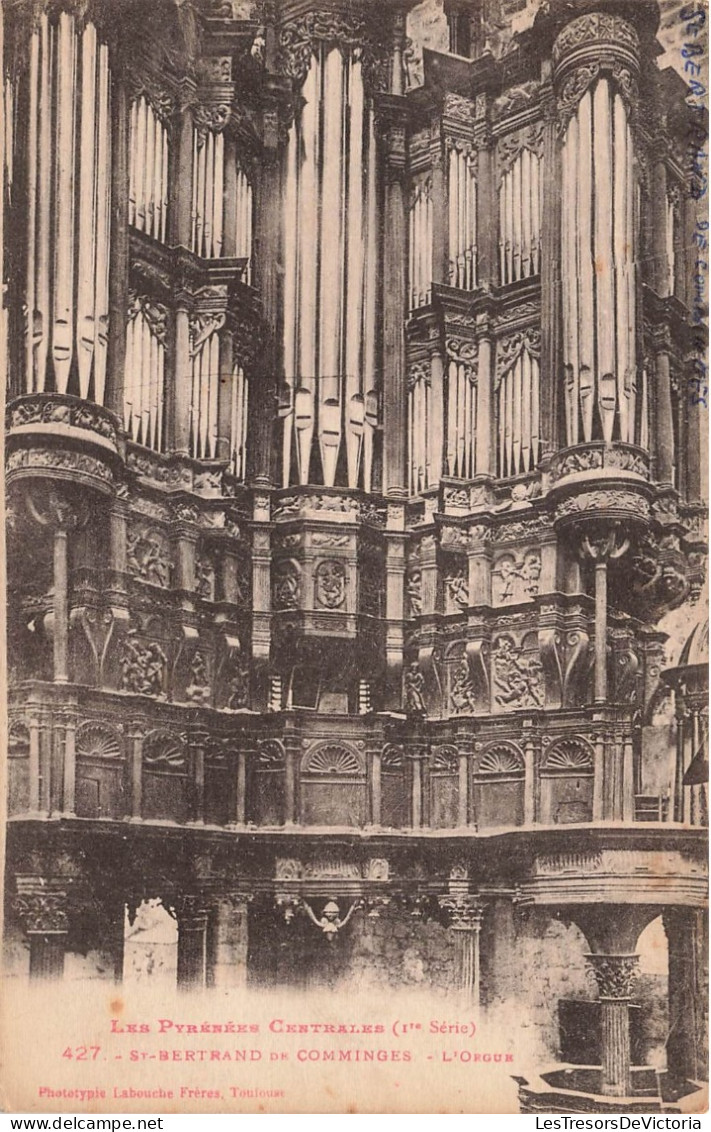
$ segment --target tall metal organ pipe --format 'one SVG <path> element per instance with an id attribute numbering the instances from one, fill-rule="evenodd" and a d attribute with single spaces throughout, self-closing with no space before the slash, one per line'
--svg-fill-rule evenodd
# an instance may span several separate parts
<path id="1" fill-rule="evenodd" d="M 129 224 L 164 243 L 166 235 L 168 201 L 168 163 L 169 145 L 167 128 L 146 97 L 141 95 L 131 103 L 129 126 L 129 190 L 128 213 Z"/>
<path id="2" fill-rule="evenodd" d="M 371 487 L 375 430 L 379 419 L 375 372 L 377 337 L 378 215 L 374 113 L 364 88 L 361 62 L 357 55 L 329 45 L 318 44 L 301 91 L 302 105 L 290 133 L 285 162 L 284 285 L 283 357 L 285 386 L 282 402 L 283 484 L 319 482 L 332 487 L 341 476 L 349 487 Z"/>
<path id="3" fill-rule="evenodd" d="M 77 395 L 103 403 L 105 389 L 108 321 L 109 227 L 110 203 L 110 84 L 108 48 L 99 42 L 95 26 L 90 22 L 79 28 L 73 15 L 63 12 L 54 20 L 43 12 L 30 39 L 28 79 L 27 168 L 28 191 L 27 236 L 25 387 L 27 392 L 55 391 Z"/>
<path id="4" fill-rule="evenodd" d="M 647 384 L 637 377 L 636 338 L 636 264 L 637 230 L 635 195 L 634 144 L 625 102 L 611 80 L 603 76 L 584 94 L 565 132 L 562 149 L 562 239 L 564 404 L 567 443 L 573 445 L 598 439 L 640 444 L 647 437 Z"/>

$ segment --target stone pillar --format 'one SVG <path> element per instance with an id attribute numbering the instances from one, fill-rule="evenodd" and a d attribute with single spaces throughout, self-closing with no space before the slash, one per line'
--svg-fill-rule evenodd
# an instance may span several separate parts
<path id="1" fill-rule="evenodd" d="M 402 706 L 402 665 L 404 641 L 404 590 L 406 566 L 405 547 L 406 540 L 404 505 L 390 502 L 387 509 L 386 544 L 386 580 L 385 603 L 387 681 L 384 707 L 398 712 Z"/>
<path id="2" fill-rule="evenodd" d="M 462 747 L 458 747 L 459 752 L 458 769 L 458 812 L 457 821 L 458 827 L 463 828 L 467 826 L 469 818 L 469 752 L 468 747 Z"/>
<path id="3" fill-rule="evenodd" d="M 592 954 L 586 957 L 595 978 L 599 991 L 601 1018 L 601 1061 L 602 1071 L 601 1092 L 603 1096 L 626 1097 L 631 1096 L 631 1065 L 629 1019 L 629 1007 L 633 994 L 637 972 L 639 957 L 633 954 L 619 955 Z"/>
<path id="4" fill-rule="evenodd" d="M 191 734 L 190 741 L 192 780 L 191 823 L 199 825 L 204 824 L 205 816 L 205 752 L 208 736 L 204 731 Z"/>
<path id="5" fill-rule="evenodd" d="M 187 894 L 178 898 L 174 906 L 178 929 L 177 966 L 177 988 L 182 991 L 202 990 L 206 986 L 206 942 L 207 912 L 204 899 L 198 895 Z"/>
<path id="6" fill-rule="evenodd" d="M 267 710 L 270 692 L 267 675 L 271 649 L 271 553 L 270 498 L 268 494 L 255 493 L 252 530 L 252 631 L 251 635 L 252 657 L 259 677 L 252 683 L 256 701 L 253 706 L 259 710 Z"/>
<path id="7" fill-rule="evenodd" d="M 66 720 L 64 728 L 63 774 L 62 789 L 62 811 L 65 816 L 73 816 L 75 809 L 76 760 L 76 749 L 75 745 L 76 733 L 76 720 Z"/>
<path id="8" fill-rule="evenodd" d="M 217 898 L 211 912 L 208 936 L 210 942 L 207 971 L 207 984 L 220 989 L 243 989 L 246 985 L 247 973 L 248 925 L 247 907 L 250 897 L 243 893 L 229 893 Z"/>
<path id="9" fill-rule="evenodd" d="M 593 805 L 592 810 L 592 819 L 597 822 L 604 820 L 605 815 L 604 802 L 605 758 L 605 735 L 599 732 L 595 738 L 594 751 Z"/>
<path id="10" fill-rule="evenodd" d="M 535 768 L 535 746 L 532 736 L 526 736 L 524 746 L 524 825 L 532 825 L 535 821 L 535 787 L 536 783 Z"/>
<path id="11" fill-rule="evenodd" d="M 40 811 L 40 730 L 39 721 L 36 716 L 30 716 L 28 721 L 29 739 L 29 812 L 34 815 Z"/>
<path id="12" fill-rule="evenodd" d="M 244 747 L 240 746 L 237 752 L 236 789 L 235 823 L 240 826 L 244 826 L 246 819 L 247 768 L 247 753 Z"/>
<path id="13" fill-rule="evenodd" d="M 135 725 L 128 730 L 130 798 L 130 818 L 134 821 L 140 821 L 142 816 L 142 781 L 143 759 L 143 731 Z"/>
<path id="14" fill-rule="evenodd" d="M 673 484 L 674 446 L 673 412 L 671 390 L 670 356 L 671 348 L 667 333 L 657 335 L 655 361 L 656 377 L 655 416 L 656 424 L 655 443 L 656 477 L 660 484 Z"/>
<path id="15" fill-rule="evenodd" d="M 606 704 L 608 696 L 607 663 L 607 568 L 609 560 L 623 556 L 629 546 L 629 540 L 625 539 L 618 544 L 616 526 L 612 525 L 609 531 L 594 537 L 584 537 L 583 542 L 583 549 L 592 560 L 595 568 L 595 662 L 594 703 L 602 705 Z"/>
<path id="16" fill-rule="evenodd" d="M 483 908 L 477 897 L 472 894 L 456 891 L 454 885 L 450 885 L 450 895 L 438 898 L 440 907 L 448 913 L 450 930 L 454 933 L 455 949 L 455 985 L 462 1008 L 478 1012 L 481 1000 L 479 947 Z"/>
<path id="17" fill-rule="evenodd" d="M 382 782 L 381 777 L 382 757 L 380 749 L 374 749 L 371 754 L 370 795 L 370 823 L 374 826 L 379 827 L 382 822 Z"/>
<path id="18" fill-rule="evenodd" d="M 191 238 L 192 186 L 193 166 L 193 127 L 194 121 L 193 106 L 196 90 L 194 82 L 190 79 L 183 79 L 181 94 L 181 108 L 174 161 L 174 166 L 172 183 L 175 187 L 174 205 L 171 227 L 171 242 L 186 248 L 190 248 Z"/>
<path id="19" fill-rule="evenodd" d="M 477 317 L 478 350 L 477 387 L 476 441 L 475 450 L 475 472 L 477 476 L 493 476 L 495 473 L 494 415 L 492 411 L 492 323 L 489 315 L 483 314 Z"/>
<path id="20" fill-rule="evenodd" d="M 61 881 L 38 876 L 18 875 L 16 879 L 17 891 L 14 906 L 29 939 L 30 951 L 29 975 L 31 980 L 50 980 L 59 979 L 63 976 L 65 945 L 68 928 L 67 896 Z"/>
<path id="21" fill-rule="evenodd" d="M 668 943 L 668 977 L 669 1033 L 667 1041 L 667 1062 L 669 1074 L 674 1081 L 695 1080 L 703 1079 L 706 1074 L 706 1056 L 704 1037 L 707 1032 L 703 1015 L 706 996 L 703 973 L 707 960 L 707 949 L 705 945 L 705 913 L 695 909 L 667 907 L 663 912 L 663 921 Z"/>
<path id="22" fill-rule="evenodd" d="M 188 457 L 190 448 L 191 376 L 190 337 L 190 323 L 191 301 L 187 293 L 177 294 L 174 321 L 173 377 L 167 392 L 167 421 L 170 439 L 169 446 L 172 453 Z"/>
<path id="23" fill-rule="evenodd" d="M 111 148 L 112 161 L 109 293 L 109 325 L 107 367 L 106 405 L 122 419 L 123 414 L 126 338 L 125 332 L 128 308 L 129 262 L 128 200 L 129 188 L 129 98 L 123 78 L 114 73 L 111 85 Z"/>
<path id="24" fill-rule="evenodd" d="M 406 450 L 407 438 L 407 404 L 404 323 L 406 312 L 405 248 L 407 241 L 404 186 L 405 166 L 406 111 L 398 98 L 383 96 L 381 100 L 382 148 L 385 177 L 383 226 L 385 241 L 383 257 L 383 338 L 385 382 L 383 396 L 384 490 L 392 497 L 405 497 L 407 490 Z"/>
<path id="25" fill-rule="evenodd" d="M 423 824 L 423 765 L 427 755 L 426 748 L 417 748 L 408 752 L 411 771 L 410 783 L 411 791 L 411 825 L 413 829 L 420 829 Z"/>
<path id="26" fill-rule="evenodd" d="M 632 735 L 627 733 L 623 739 L 622 776 L 622 820 L 629 823 L 634 821 L 635 795 L 634 768 L 634 753 Z"/>

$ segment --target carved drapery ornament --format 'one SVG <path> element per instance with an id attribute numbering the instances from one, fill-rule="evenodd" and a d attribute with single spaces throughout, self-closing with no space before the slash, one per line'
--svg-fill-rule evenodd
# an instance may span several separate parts
<path id="1" fill-rule="evenodd" d="M 499 339 L 497 346 L 495 386 L 498 390 L 502 378 L 514 367 L 525 350 L 535 360 L 540 360 L 541 344 L 540 328 L 529 327 L 515 333 Z"/>

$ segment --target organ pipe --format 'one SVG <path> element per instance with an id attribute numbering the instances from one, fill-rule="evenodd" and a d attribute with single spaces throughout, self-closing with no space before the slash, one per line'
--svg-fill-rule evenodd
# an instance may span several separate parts
<path id="1" fill-rule="evenodd" d="M 509 169 L 502 174 L 499 190 L 499 258 L 501 282 L 505 284 L 537 274 L 540 268 L 540 235 L 541 219 L 540 168 L 541 158 L 525 147 L 518 155 Z"/>
<path id="2" fill-rule="evenodd" d="M 498 452 L 499 474 L 505 477 L 514 476 L 534 470 L 540 458 L 540 410 L 539 406 L 540 388 L 540 371 L 539 360 L 525 347 L 515 361 L 501 376 L 498 391 Z"/>
<path id="3" fill-rule="evenodd" d="M 365 97 L 361 61 L 338 48 L 318 45 L 302 89 L 302 105 L 291 130 L 286 156 L 284 184 L 284 311 L 283 344 L 284 384 L 280 410 L 282 421 L 282 483 L 289 484 L 294 466 L 298 483 L 309 483 L 318 466 L 322 483 L 332 487 L 342 472 L 349 487 L 370 486 L 379 409 L 376 383 L 378 246 L 376 143 L 372 107 Z M 422 215 L 423 234 L 432 220 Z"/>
<path id="4" fill-rule="evenodd" d="M 105 388 L 108 311 L 110 185 L 110 80 L 107 47 L 99 43 L 95 26 L 89 21 L 78 31 L 73 16 L 62 12 L 54 22 L 44 13 L 30 39 L 26 141 L 27 197 L 27 237 L 25 387 L 28 392 L 41 392 L 48 388 L 103 402 Z"/>
<path id="5" fill-rule="evenodd" d="M 640 424 L 637 403 L 635 264 L 636 241 L 634 147 L 625 102 L 610 80 L 603 76 L 583 96 L 567 128 L 562 145 L 562 191 L 564 203 L 561 232 L 561 257 L 563 281 L 563 352 L 566 435 L 568 445 L 600 439 L 610 443 L 616 438 L 629 443 L 647 442 L 646 422 Z"/>
<path id="6" fill-rule="evenodd" d="M 129 196 L 128 217 L 131 225 L 160 241 L 165 241 L 168 198 L 168 130 L 145 96 L 141 95 L 132 103 L 129 124 Z"/>
<path id="7" fill-rule="evenodd" d="M 134 441 L 158 451 L 162 450 L 165 382 L 165 344 L 149 314 L 143 301 L 134 298 L 130 306 L 126 334 L 126 372 L 124 392 L 124 427 Z"/>
<path id="8" fill-rule="evenodd" d="M 476 226 L 477 194 L 474 160 L 471 156 L 452 147 L 449 151 L 448 173 L 449 193 L 449 276 L 451 285 L 466 290 L 473 290 L 477 284 L 477 230 Z"/>

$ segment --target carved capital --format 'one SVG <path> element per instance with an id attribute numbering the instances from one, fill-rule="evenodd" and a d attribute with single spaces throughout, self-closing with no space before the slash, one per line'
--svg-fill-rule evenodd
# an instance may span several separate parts
<path id="1" fill-rule="evenodd" d="M 18 876 L 16 880 L 17 894 L 13 901 L 14 909 L 21 920 L 27 934 L 63 934 L 68 931 L 67 894 L 64 889 L 42 877 Z"/>
<path id="2" fill-rule="evenodd" d="M 585 957 L 597 984 L 599 993 L 601 999 L 616 1000 L 627 1000 L 633 997 L 638 973 L 639 955 L 613 955 L 591 954 Z"/>

